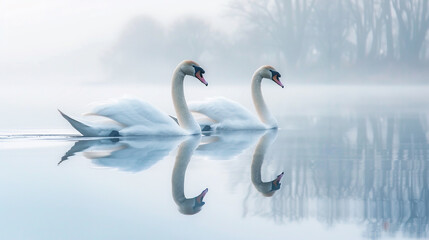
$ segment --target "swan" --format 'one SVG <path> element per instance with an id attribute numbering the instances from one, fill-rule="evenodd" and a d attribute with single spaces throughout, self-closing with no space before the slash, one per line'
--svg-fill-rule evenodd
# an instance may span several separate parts
<path id="1" fill-rule="evenodd" d="M 202 114 L 208 117 L 212 123 L 200 121 L 200 124 L 203 131 L 216 130 L 234 130 L 257 129 L 270 129 L 278 127 L 277 121 L 268 109 L 263 98 L 261 88 L 261 82 L 263 78 L 270 79 L 283 88 L 284 87 L 279 78 L 282 76 L 272 66 L 263 66 L 256 70 L 252 77 L 251 88 L 252 97 L 259 119 L 248 110 L 238 103 L 234 101 L 221 97 L 209 99 L 204 101 L 193 102 L 189 103 L 189 109 L 193 112 Z"/>
<path id="2" fill-rule="evenodd" d="M 71 157 L 79 153 L 81 153 L 86 158 L 91 160 L 93 164 L 102 167 L 114 168 L 122 171 L 135 172 L 139 172 L 148 169 L 166 156 L 183 141 L 184 136 L 143 136 L 145 137 L 131 138 L 108 138 L 86 139 L 77 141 L 64 155 L 58 165 L 62 164 Z"/>
<path id="3" fill-rule="evenodd" d="M 208 188 L 205 188 L 200 194 L 193 198 L 186 198 L 184 191 L 184 185 L 185 179 L 186 169 L 193 154 L 200 142 L 202 136 L 191 136 L 180 144 L 179 149 L 177 153 L 172 175 L 172 192 L 173 198 L 178 207 L 180 212 L 184 214 L 189 215 L 195 214 L 199 212 L 205 203 L 203 199 L 208 191 Z"/>
<path id="4" fill-rule="evenodd" d="M 200 134 L 201 130 L 199 125 L 195 120 L 189 110 L 184 95 L 184 88 L 183 83 L 186 75 L 194 76 L 207 86 L 208 84 L 202 75 L 206 72 L 194 61 L 187 60 L 180 63 L 176 68 L 173 74 L 171 89 L 174 107 L 177 116 L 177 120 L 164 113 L 148 103 L 135 98 L 125 97 L 109 101 L 94 108 L 89 114 L 109 118 L 110 122 L 103 122 L 99 123 L 79 121 L 70 117 L 59 110 L 60 114 L 78 131 L 84 136 L 97 137 L 102 137 L 111 136 L 109 137 L 140 135 L 187 135 Z"/>
<path id="5" fill-rule="evenodd" d="M 284 171 L 280 174 L 273 180 L 269 182 L 263 182 L 262 180 L 261 173 L 262 165 L 264 161 L 265 155 L 268 149 L 274 141 L 277 135 L 277 131 L 274 129 L 266 132 L 260 139 L 254 151 L 252 163 L 251 168 L 251 179 L 253 184 L 257 190 L 265 196 L 269 197 L 273 195 L 275 191 L 279 190 L 281 185 L 280 181 L 284 174 Z"/>
<path id="6" fill-rule="evenodd" d="M 231 160 L 241 154 L 246 150 L 254 146 L 256 142 L 260 139 L 260 136 L 264 134 L 266 130 L 251 130 L 249 131 L 231 131 L 215 132 L 209 136 L 204 136 L 204 142 L 197 147 L 195 154 L 198 156 L 202 156 L 206 157 L 211 160 Z"/>

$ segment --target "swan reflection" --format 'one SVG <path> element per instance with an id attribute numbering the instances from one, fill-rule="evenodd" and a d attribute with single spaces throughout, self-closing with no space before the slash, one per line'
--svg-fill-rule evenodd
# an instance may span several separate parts
<path id="1" fill-rule="evenodd" d="M 187 167 L 195 150 L 200 142 L 201 138 L 200 136 L 192 136 L 187 139 L 181 143 L 178 150 L 174 167 L 172 175 L 172 192 L 173 198 L 178 207 L 180 212 L 184 214 L 189 215 L 195 214 L 199 212 L 205 203 L 203 199 L 208 191 L 208 188 L 204 189 L 200 194 L 195 197 L 191 198 L 186 198 L 184 192 L 185 176 Z"/>
<path id="2" fill-rule="evenodd" d="M 85 157 L 89 159 L 95 164 L 99 166 L 106 167 L 115 168 L 122 171 L 136 172 L 144 170 L 149 168 L 157 162 L 165 157 L 179 144 L 183 137 L 172 137 L 150 137 L 128 138 L 118 138 L 89 140 L 81 140 L 76 142 L 64 155 L 58 164 L 60 164 L 75 154 L 82 152 Z"/>
<path id="3" fill-rule="evenodd" d="M 277 176 L 274 180 L 267 182 L 263 182 L 261 173 L 262 169 L 262 164 L 263 164 L 266 152 L 275 140 L 277 135 L 277 130 L 269 130 L 261 137 L 256 147 L 253 155 L 253 159 L 251 167 L 251 176 L 252 182 L 256 189 L 265 196 L 270 197 L 278 190 L 280 189 L 281 185 L 280 181 L 284 174 L 283 172 Z"/>
<path id="4" fill-rule="evenodd" d="M 221 133 L 216 133 L 212 135 L 206 136 L 203 138 L 203 142 L 196 150 L 196 155 L 208 157 L 209 159 L 216 160 L 229 160 L 239 155 L 252 146 L 256 143 L 260 136 L 264 134 L 266 130 L 254 130 L 250 131 L 225 131 Z"/>

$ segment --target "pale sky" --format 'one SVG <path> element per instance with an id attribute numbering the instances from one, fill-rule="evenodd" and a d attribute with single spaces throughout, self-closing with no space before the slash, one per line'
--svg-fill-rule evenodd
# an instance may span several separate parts
<path id="1" fill-rule="evenodd" d="M 37 64 L 51 58 L 55 58 L 59 55 L 66 55 L 70 52 L 76 52 L 83 48 L 83 56 L 94 57 L 90 51 L 96 52 L 112 44 L 119 35 L 122 29 L 131 18 L 141 15 L 148 15 L 167 25 L 182 16 L 194 16 L 202 18 L 210 22 L 215 18 L 224 14 L 228 4 L 228 0 L 207 1 L 191 0 L 183 0 L 179 1 L 171 0 L 144 1 L 140 0 L 92 0 L 88 1 L 80 0 L 1 0 L 0 5 L 0 74 L 18 69 L 30 63 L 33 68 L 37 68 Z M 97 60 L 83 59 L 82 61 L 94 62 Z M 223 24 L 216 20 L 215 24 Z"/>

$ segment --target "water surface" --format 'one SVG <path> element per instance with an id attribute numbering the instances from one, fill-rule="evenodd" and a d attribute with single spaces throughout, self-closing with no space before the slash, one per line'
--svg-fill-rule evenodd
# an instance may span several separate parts
<path id="1" fill-rule="evenodd" d="M 4 129 L 0 135 L 0 213 L 0 239 L 262 239 L 274 237 L 293 239 L 404 239 L 427 238 L 429 225 L 428 146 L 429 106 L 424 93 L 429 89 L 395 87 L 375 88 L 350 86 L 342 88 L 326 87 L 304 87 L 287 90 L 288 95 L 279 95 L 276 89 L 266 100 L 277 115 L 281 128 L 276 131 L 246 131 L 209 134 L 199 137 L 82 138 L 72 131 L 45 128 L 41 130 L 22 130 Z M 35 115 L 35 121 L 42 122 L 43 117 Z M 280 184 L 274 180 L 283 173 Z"/>

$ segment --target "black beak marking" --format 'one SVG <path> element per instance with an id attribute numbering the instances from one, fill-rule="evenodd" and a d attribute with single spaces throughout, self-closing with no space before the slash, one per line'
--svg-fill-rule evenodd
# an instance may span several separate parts
<path id="1" fill-rule="evenodd" d="M 199 71 L 201 74 L 201 75 L 205 73 L 204 69 L 201 68 L 201 67 L 193 65 L 193 66 L 195 70 L 195 76 Z"/>
<path id="2" fill-rule="evenodd" d="M 272 70 L 269 71 L 272 73 L 272 80 L 274 80 L 274 77 L 277 76 L 278 78 L 278 80 L 281 76 L 281 74 L 279 72 Z"/>

